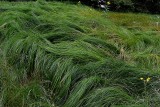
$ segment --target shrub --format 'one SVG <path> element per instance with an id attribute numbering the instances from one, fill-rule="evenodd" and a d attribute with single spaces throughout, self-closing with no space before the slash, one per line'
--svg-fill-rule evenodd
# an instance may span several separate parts
<path id="1" fill-rule="evenodd" d="M 160 4 L 159 0 L 132 0 L 134 8 L 135 11 L 138 12 L 147 12 L 156 13 L 160 12 Z"/>
<path id="2" fill-rule="evenodd" d="M 145 12 L 156 13 L 160 13 L 160 1 L 158 0 L 111 0 L 112 4 L 111 6 L 111 10 L 118 11 L 128 11 L 141 12 Z"/>
<path id="3" fill-rule="evenodd" d="M 130 0 L 115 0 L 111 1 L 110 9 L 114 11 L 131 11 L 132 10 L 133 12 L 134 7 L 132 1 Z"/>
<path id="4" fill-rule="evenodd" d="M 160 1 L 158 0 L 106 0 L 106 2 L 110 1 L 111 3 L 111 5 L 109 5 L 110 10 L 115 11 L 125 11 L 140 12 L 160 13 Z M 79 1 L 81 1 L 81 3 L 86 5 L 91 6 L 95 8 L 99 7 L 98 6 L 97 2 L 99 1 L 97 0 L 45 0 L 48 1 L 64 1 L 76 3 Z M 9 2 L 14 1 L 38 1 L 36 0 L 0 0 L 3 1 L 11 1 Z"/>

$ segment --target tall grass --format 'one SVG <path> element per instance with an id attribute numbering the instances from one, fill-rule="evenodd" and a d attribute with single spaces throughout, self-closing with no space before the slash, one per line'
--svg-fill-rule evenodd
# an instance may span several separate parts
<path id="1" fill-rule="evenodd" d="M 117 25 L 108 18 L 108 14 L 96 11 L 88 7 L 55 2 L 23 2 L 25 3 L 18 2 L 16 3 L 0 3 L 0 9 L 4 11 L 0 11 L 0 38 L 1 42 L 0 51 L 0 70 L 1 76 L 0 80 L 1 106 L 22 107 L 28 106 L 35 107 L 39 106 L 50 107 L 58 106 L 71 107 L 95 107 L 116 106 L 141 105 L 145 104 L 145 100 L 143 90 L 144 86 L 142 81 L 138 79 L 141 77 L 151 77 L 151 82 L 148 82 L 146 91 L 153 94 L 148 94 L 151 96 L 158 93 L 157 89 L 159 88 L 158 83 L 159 76 L 158 72 L 149 72 L 153 67 L 149 65 L 154 65 L 154 69 L 157 71 L 159 70 L 158 51 L 159 42 L 158 33 L 154 38 L 154 40 L 150 40 L 151 33 L 144 34 L 139 31 L 141 36 L 136 36 L 136 34 L 126 28 Z M 150 105 L 145 105 L 147 106 L 153 105 L 158 106 L 159 97 L 157 96 L 149 99 Z M 138 102 L 139 99 L 143 99 L 142 101 Z M 158 60 L 154 60 L 155 57 Z M 150 55 L 154 53 L 151 57 Z"/>

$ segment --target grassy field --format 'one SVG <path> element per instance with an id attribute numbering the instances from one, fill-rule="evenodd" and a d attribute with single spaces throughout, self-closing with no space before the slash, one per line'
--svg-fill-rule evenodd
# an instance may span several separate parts
<path id="1" fill-rule="evenodd" d="M 124 13 L 102 12 L 79 4 L 75 5 L 55 2 L 0 2 L 0 83 L 0 106 L 5 107 L 160 107 L 160 54 L 160 20 L 159 15 Z"/>

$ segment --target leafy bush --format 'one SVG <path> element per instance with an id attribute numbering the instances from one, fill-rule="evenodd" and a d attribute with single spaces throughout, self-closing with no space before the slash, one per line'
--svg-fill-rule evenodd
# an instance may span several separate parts
<path id="1" fill-rule="evenodd" d="M 135 11 L 146 12 L 156 13 L 160 13 L 160 1 L 158 0 L 132 0 L 133 4 L 134 2 Z"/>
<path id="2" fill-rule="evenodd" d="M 125 11 L 140 12 L 145 12 L 156 13 L 160 13 L 160 1 L 158 0 L 106 0 L 107 3 L 108 1 L 112 3 L 109 6 L 110 10 L 115 11 Z M 81 3 L 86 5 L 91 6 L 95 8 L 97 8 L 98 2 L 98 0 L 46 0 L 47 1 L 62 1 L 60 2 L 65 1 L 69 2 L 78 3 L 80 1 L 81 1 Z M 36 1 L 38 0 L 1 0 L 4 1 Z M 43 1 L 44 0 L 40 0 L 38 1 Z"/>
<path id="3" fill-rule="evenodd" d="M 111 0 L 110 10 L 115 11 L 133 11 L 134 7 L 133 8 L 133 4 L 131 0 L 113 0 L 112 2 Z"/>
<path id="4" fill-rule="evenodd" d="M 111 10 L 116 11 L 114 10 L 119 11 L 128 11 L 143 12 L 158 13 L 160 13 L 160 4 L 159 0 L 111 0 L 112 4 L 111 6 Z"/>

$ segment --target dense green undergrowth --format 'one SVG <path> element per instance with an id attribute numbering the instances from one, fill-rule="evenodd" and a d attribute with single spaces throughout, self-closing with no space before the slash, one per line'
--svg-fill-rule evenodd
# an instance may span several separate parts
<path id="1" fill-rule="evenodd" d="M 121 14 L 127 17 L 125 17 L 123 22 L 117 21 L 120 16 L 116 16 L 116 13 L 109 13 L 99 12 L 87 7 L 80 5 L 73 5 L 55 2 L 50 3 L 44 2 L 18 2 L 16 3 L 0 2 L 0 39 L 1 43 L 0 48 L 0 105 L 4 107 L 85 107 L 148 107 L 157 107 L 160 105 L 159 78 L 159 64 L 160 66 L 159 56 L 160 42 L 159 25 L 154 25 L 154 24 L 160 20 L 153 18 L 156 16 L 144 15 L 139 15 L 138 17 L 142 18 L 143 22 L 129 18 L 133 15 Z M 139 80 L 143 77 L 145 79 L 149 77 L 152 80 L 148 81 Z M 153 22 L 153 26 L 153 28 L 147 25 Z M 150 21 L 145 23 L 145 20 Z"/>

